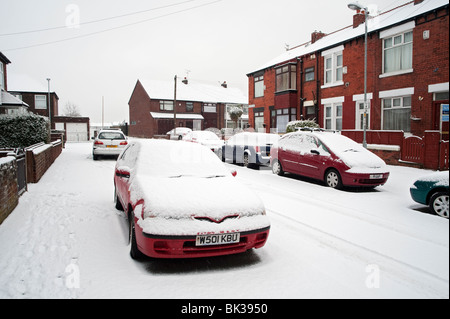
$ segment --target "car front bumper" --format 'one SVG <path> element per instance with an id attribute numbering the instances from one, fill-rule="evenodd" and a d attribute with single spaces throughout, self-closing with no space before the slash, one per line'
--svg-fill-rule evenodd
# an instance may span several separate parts
<path id="1" fill-rule="evenodd" d="M 253 248 L 260 248 L 264 246 L 267 240 L 269 234 L 270 226 L 259 229 L 242 232 L 240 232 L 240 240 L 238 243 L 204 246 L 196 246 L 196 235 L 181 236 L 157 235 L 148 234 L 144 232 L 137 223 L 137 218 L 135 230 L 138 248 L 142 253 L 150 257 L 157 258 L 191 258 L 208 257 L 226 255 L 241 253 Z"/>
<path id="2" fill-rule="evenodd" d="M 379 173 L 362 174 L 354 173 L 350 173 L 344 172 L 342 175 L 342 182 L 344 186 L 367 187 L 372 187 L 384 185 L 387 181 L 390 174 L 389 172 Z"/>

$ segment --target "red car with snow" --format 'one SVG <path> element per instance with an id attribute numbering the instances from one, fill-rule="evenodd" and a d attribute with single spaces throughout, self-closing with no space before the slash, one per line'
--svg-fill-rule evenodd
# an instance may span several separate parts
<path id="1" fill-rule="evenodd" d="M 239 253 L 264 246 L 269 235 L 270 223 L 266 215 L 264 205 L 259 197 L 234 178 L 230 171 L 208 147 L 195 143 L 183 143 L 165 140 L 136 140 L 131 142 L 119 157 L 116 164 L 114 178 L 116 208 L 123 210 L 129 220 L 131 249 L 130 253 L 133 258 L 139 258 L 145 255 L 157 258 L 185 258 L 215 256 Z"/>
<path id="2" fill-rule="evenodd" d="M 389 176 L 389 172 L 384 161 L 373 153 L 369 151 L 359 144 L 348 138 L 338 133 L 322 131 L 299 131 L 284 135 L 277 144 L 272 147 L 271 156 L 271 164 L 273 173 L 280 175 L 287 172 L 312 178 L 324 181 L 329 186 L 335 188 L 342 188 L 343 186 L 374 187 L 385 184 Z"/>

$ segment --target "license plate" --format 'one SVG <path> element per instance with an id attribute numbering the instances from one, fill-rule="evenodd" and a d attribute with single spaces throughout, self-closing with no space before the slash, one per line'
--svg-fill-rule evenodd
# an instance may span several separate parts
<path id="1" fill-rule="evenodd" d="M 381 179 L 383 178 L 383 174 L 372 174 L 371 176 L 370 174 L 370 179 Z"/>
<path id="2" fill-rule="evenodd" d="M 225 244 L 238 243 L 240 240 L 240 233 L 229 233 L 225 234 L 220 234 L 202 235 L 198 235 L 196 238 L 196 246 L 200 246 L 217 245 Z"/>
<path id="3" fill-rule="evenodd" d="M 105 147 L 110 148 L 117 148 L 117 145 L 108 145 Z"/>

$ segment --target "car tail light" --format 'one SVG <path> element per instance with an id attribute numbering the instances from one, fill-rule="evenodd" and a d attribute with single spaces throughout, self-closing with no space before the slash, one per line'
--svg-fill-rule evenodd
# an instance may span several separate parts
<path id="1" fill-rule="evenodd" d="M 94 143 L 94 145 L 103 145 L 104 143 L 100 141 L 96 140 Z"/>
<path id="2" fill-rule="evenodd" d="M 127 145 L 128 144 L 127 141 L 124 141 L 119 144 L 121 145 Z"/>
<path id="3" fill-rule="evenodd" d="M 260 152 L 261 150 L 260 146 L 255 146 L 255 152 Z"/>

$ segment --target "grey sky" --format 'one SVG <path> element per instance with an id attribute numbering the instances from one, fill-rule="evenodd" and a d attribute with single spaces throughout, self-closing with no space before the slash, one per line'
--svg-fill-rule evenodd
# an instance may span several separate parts
<path id="1" fill-rule="evenodd" d="M 287 43 L 292 47 L 310 40 L 310 34 L 315 30 L 329 33 L 351 24 L 354 12 L 347 8 L 348 0 L 317 0 L 313 1 L 283 0 L 132 0 L 125 1 L 106 0 L 0 0 L 0 49 L 12 62 L 8 67 L 8 89 L 28 90 L 29 82 L 35 82 L 37 86 L 47 88 L 46 78 L 51 77 L 51 91 L 56 91 L 60 99 L 59 108 L 61 115 L 68 101 L 79 106 L 82 115 L 90 117 L 92 122 L 101 122 L 102 110 L 102 95 L 105 102 L 105 122 L 128 120 L 128 102 L 137 79 L 144 78 L 171 81 L 175 75 L 183 77 L 189 74 L 189 78 L 195 81 L 213 84 L 225 81 L 231 86 L 241 88 L 246 94 L 248 89 L 246 74 L 283 52 Z M 407 0 L 372 0 L 365 2 L 361 4 L 376 4 L 379 10 L 384 11 L 410 1 Z M 29 32 L 43 29 L 47 31 Z M 19 80 L 25 77 L 32 80 Z"/>

